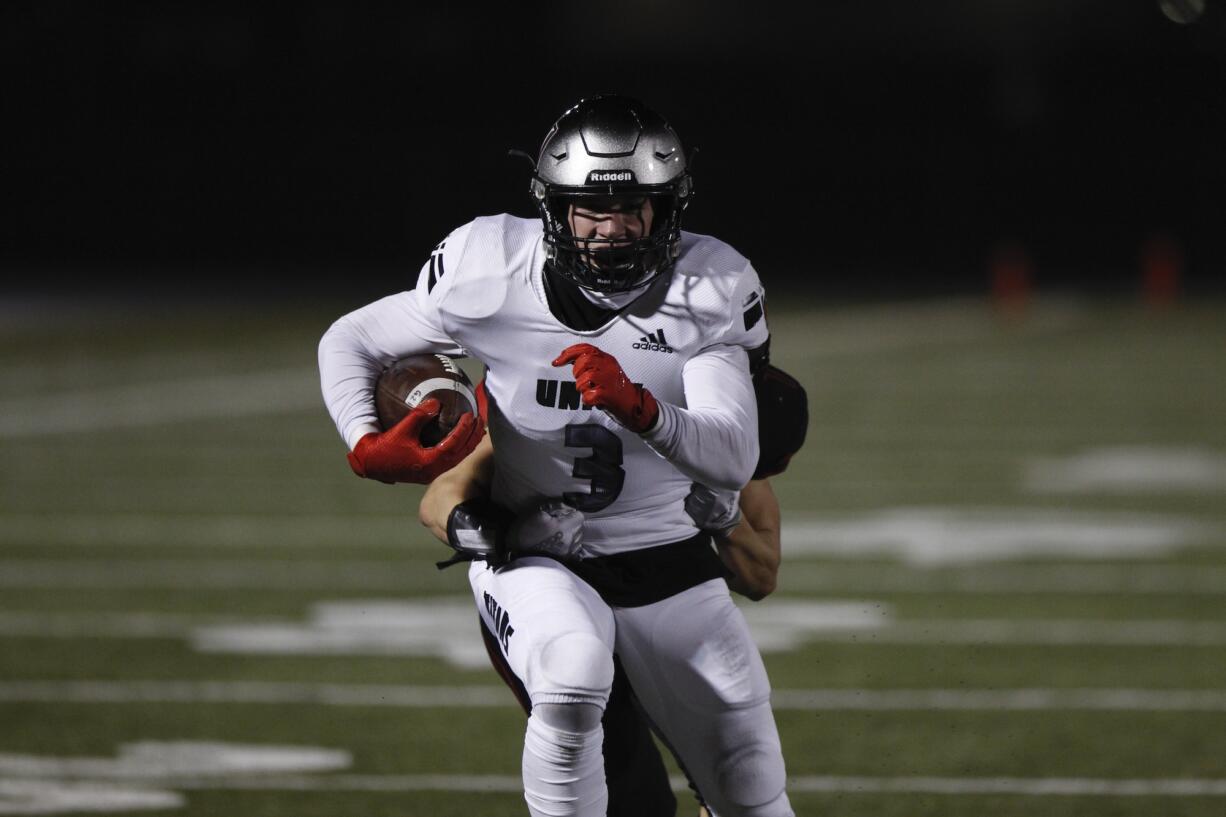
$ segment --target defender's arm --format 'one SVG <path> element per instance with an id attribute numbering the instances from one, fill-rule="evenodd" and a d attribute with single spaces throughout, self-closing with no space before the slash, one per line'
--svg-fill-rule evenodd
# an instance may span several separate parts
<path id="1" fill-rule="evenodd" d="M 755 601 L 761 600 L 775 590 L 781 561 L 780 533 L 781 519 L 779 503 L 768 480 L 753 480 L 745 486 L 740 495 L 741 521 L 727 536 L 716 535 L 715 542 L 719 556 L 732 575 L 728 580 L 729 588 Z"/>

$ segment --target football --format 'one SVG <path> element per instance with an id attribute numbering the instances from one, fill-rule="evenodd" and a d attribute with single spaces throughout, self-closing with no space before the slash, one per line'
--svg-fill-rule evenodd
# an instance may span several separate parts
<path id="1" fill-rule="evenodd" d="M 420 436 L 422 444 L 428 447 L 436 444 L 445 437 L 466 413 L 477 413 L 477 403 L 474 386 L 465 372 L 450 357 L 434 354 L 425 354 L 406 357 L 396 361 L 380 374 L 375 386 L 375 405 L 380 424 L 385 431 L 395 425 L 423 400 L 429 397 L 439 400 L 441 407 L 439 415 L 424 427 Z"/>

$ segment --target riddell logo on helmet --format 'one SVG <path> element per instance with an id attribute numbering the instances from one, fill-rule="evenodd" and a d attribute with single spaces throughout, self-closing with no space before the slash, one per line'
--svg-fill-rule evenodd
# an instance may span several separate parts
<path id="1" fill-rule="evenodd" d="M 635 177 L 633 172 L 629 170 L 619 170 L 615 171 L 591 171 L 588 176 L 587 181 L 588 184 L 610 182 L 635 182 Z"/>

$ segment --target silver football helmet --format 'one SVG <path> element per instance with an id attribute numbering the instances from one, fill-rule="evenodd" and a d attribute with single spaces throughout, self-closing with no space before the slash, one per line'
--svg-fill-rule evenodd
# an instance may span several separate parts
<path id="1" fill-rule="evenodd" d="M 633 290 L 667 271 L 679 254 L 681 217 L 691 197 L 692 187 L 686 155 L 677 135 L 664 119 L 636 100 L 616 95 L 601 95 L 581 100 L 559 118 L 541 145 L 530 189 L 543 221 L 547 249 L 555 271 L 580 286 L 603 294 Z M 629 241 L 594 238 L 577 240 L 570 227 L 569 206 L 583 200 L 650 199 L 654 215 L 649 233 Z"/>

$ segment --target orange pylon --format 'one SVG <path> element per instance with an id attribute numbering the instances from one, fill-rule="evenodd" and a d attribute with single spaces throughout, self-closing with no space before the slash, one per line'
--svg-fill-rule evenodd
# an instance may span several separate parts
<path id="1" fill-rule="evenodd" d="M 1153 236 L 1142 246 L 1140 256 L 1142 295 L 1145 302 L 1150 308 L 1167 308 L 1177 300 L 1180 292 L 1185 261 L 1182 247 L 1174 237 L 1168 234 L 1158 234 Z"/>
<path id="2" fill-rule="evenodd" d="M 989 260 L 989 268 L 993 301 L 997 309 L 1011 318 L 1019 318 L 1026 312 L 1031 296 L 1034 274 L 1033 264 L 1022 246 L 1016 243 L 1006 243 L 996 247 Z"/>

